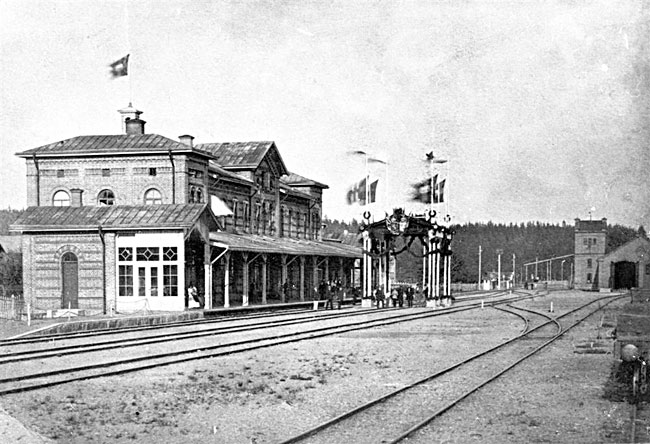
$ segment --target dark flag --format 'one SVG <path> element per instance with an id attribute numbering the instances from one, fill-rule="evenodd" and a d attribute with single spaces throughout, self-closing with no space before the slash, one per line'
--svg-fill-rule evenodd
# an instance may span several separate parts
<path id="1" fill-rule="evenodd" d="M 378 182 L 378 180 L 374 180 L 376 181 L 370 183 L 370 196 L 369 194 L 370 203 L 372 203 L 376 202 L 376 193 Z"/>
<path id="2" fill-rule="evenodd" d="M 364 179 L 359 182 L 354 184 L 348 191 L 347 196 L 347 202 L 351 205 L 358 202 L 362 206 L 366 204 L 366 179 Z M 378 180 L 374 180 L 376 181 L 370 183 L 369 198 L 369 202 L 372 203 L 376 201 L 376 191 L 378 183 Z"/>
<path id="3" fill-rule="evenodd" d="M 432 189 L 436 191 L 437 174 L 432 178 L 426 179 L 418 183 L 413 185 L 412 200 L 427 204 L 432 203 Z M 431 187 L 433 182 L 433 188 Z"/>
<path id="4" fill-rule="evenodd" d="M 127 55 L 109 65 L 110 69 L 110 73 L 113 78 L 116 78 L 128 75 L 128 63 L 130 54 Z"/>
<path id="5" fill-rule="evenodd" d="M 426 160 L 431 163 L 432 163 L 440 164 L 448 162 L 446 161 L 448 160 L 437 158 L 433 155 L 433 151 L 426 153 Z"/>
<path id="6" fill-rule="evenodd" d="M 436 189 L 436 194 L 434 198 L 434 202 L 437 203 L 443 203 L 444 201 L 444 195 L 445 181 L 447 180 L 442 180 L 438 185 Z"/>

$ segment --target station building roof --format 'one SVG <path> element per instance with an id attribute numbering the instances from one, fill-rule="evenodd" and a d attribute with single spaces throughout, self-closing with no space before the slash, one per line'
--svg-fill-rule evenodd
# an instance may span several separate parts
<path id="1" fill-rule="evenodd" d="M 29 207 L 24 212 L 11 226 L 12 231 L 26 232 L 47 231 L 80 231 L 97 230 L 100 226 L 104 230 L 153 230 L 176 229 L 191 229 L 203 215 L 207 213 L 211 231 L 218 229 L 219 225 L 207 204 L 164 204 L 162 205 L 113 206 L 92 206 L 68 207 L 47 206 Z"/>
<path id="2" fill-rule="evenodd" d="M 336 242 L 301 240 L 286 238 L 276 238 L 267 236 L 255 235 L 241 235 L 223 232 L 210 232 L 210 238 L 211 244 L 217 246 L 227 248 L 232 251 L 247 251 L 261 253 L 319 256 L 332 256 L 354 258 L 362 258 L 362 253 L 361 246 L 357 247 Z"/>
<path id="3" fill-rule="evenodd" d="M 260 141 L 256 142 L 235 142 L 209 143 L 197 144 L 195 148 L 208 153 L 214 157 L 216 162 L 224 168 L 234 170 L 248 170 L 257 168 L 266 156 L 271 153 L 274 159 L 275 163 L 279 168 L 279 175 L 281 176 L 289 173 L 273 141 Z"/>
<path id="4" fill-rule="evenodd" d="M 282 177 L 281 180 L 284 183 L 291 186 L 302 187 L 315 187 L 325 189 L 329 189 L 328 185 L 306 178 L 295 173 L 288 173 L 288 175 Z"/>
<path id="5" fill-rule="evenodd" d="M 170 152 L 177 153 L 193 153 L 208 157 L 212 156 L 200 150 L 182 143 L 157 134 L 120 134 L 116 135 L 101 135 L 79 136 L 45 145 L 18 153 L 17 156 L 26 158 L 34 156 L 43 157 L 89 156 L 136 154 L 162 154 Z"/>

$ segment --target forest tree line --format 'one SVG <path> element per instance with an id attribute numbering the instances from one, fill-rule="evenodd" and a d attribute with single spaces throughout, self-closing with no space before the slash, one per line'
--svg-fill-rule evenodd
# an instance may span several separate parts
<path id="1" fill-rule="evenodd" d="M 479 259 L 479 245 L 481 249 L 481 271 L 484 279 L 492 272 L 498 270 L 498 257 L 497 250 L 501 250 L 501 272 L 509 275 L 512 271 L 512 258 L 515 254 L 516 276 L 517 280 L 521 279 L 522 264 L 534 261 L 572 254 L 574 250 L 574 226 L 565 223 L 555 224 L 532 222 L 517 224 L 497 224 L 489 222 L 486 223 L 469 223 L 451 226 L 455 233 L 452 243 L 452 282 L 474 283 L 478 281 Z M 416 283 L 422 279 L 422 253 L 419 241 L 415 241 L 410 248 L 397 257 L 397 280 Z M 350 222 L 339 221 L 325 218 L 323 237 L 339 239 L 347 243 L 360 246 L 360 223 L 354 219 Z M 606 253 L 613 250 L 638 236 L 648 237 L 643 226 L 636 229 L 616 224 L 608 226 Z M 10 225 L 22 214 L 22 210 L 0 209 L 0 235 L 8 235 Z M 6 275 L 11 273 L 0 273 Z"/>
<path id="2" fill-rule="evenodd" d="M 498 251 L 501 250 L 501 274 L 510 275 L 513 269 L 513 254 L 515 259 L 516 279 L 522 281 L 522 264 L 572 254 L 574 253 L 574 226 L 565 223 L 557 224 L 534 222 L 515 224 L 496 224 L 488 221 L 487 223 L 469 223 L 451 226 L 455 233 L 452 243 L 452 282 L 477 283 L 479 276 L 479 245 L 481 250 L 481 273 L 483 279 L 488 279 L 489 273 L 498 271 Z M 410 249 L 397 256 L 397 281 L 418 283 L 422 278 L 421 244 L 416 240 Z M 355 219 L 350 223 L 325 218 L 324 222 L 325 226 L 323 237 L 341 239 L 348 243 L 360 245 L 358 238 L 359 224 Z M 606 253 L 639 236 L 648 237 L 643 226 L 636 229 L 616 224 L 608 225 Z M 551 276 L 559 278 L 560 270 L 556 268 Z M 567 264 L 565 279 L 570 270 Z"/>

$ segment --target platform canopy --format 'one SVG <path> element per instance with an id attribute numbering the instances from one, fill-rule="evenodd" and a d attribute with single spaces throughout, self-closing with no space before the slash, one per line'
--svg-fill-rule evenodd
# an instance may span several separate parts
<path id="1" fill-rule="evenodd" d="M 348 245 L 340 243 L 324 241 L 300 240 L 285 238 L 276 238 L 267 236 L 246 234 L 242 235 L 224 232 L 213 232 L 209 234 L 212 246 L 227 248 L 231 251 L 245 251 L 261 253 L 274 254 L 302 255 L 307 256 L 325 256 L 355 258 L 361 258 L 361 248 L 357 246 Z"/>

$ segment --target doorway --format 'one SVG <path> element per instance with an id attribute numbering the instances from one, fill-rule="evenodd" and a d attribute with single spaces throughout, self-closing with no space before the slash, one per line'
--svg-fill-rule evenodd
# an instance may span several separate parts
<path id="1" fill-rule="evenodd" d="M 624 261 L 614 263 L 614 276 L 613 283 L 615 289 L 629 289 L 637 286 L 637 280 L 636 265 L 634 262 Z"/>
<path id="2" fill-rule="evenodd" d="M 77 257 L 73 252 L 68 252 L 63 255 L 61 260 L 62 264 L 62 309 L 78 309 L 78 262 Z"/>

